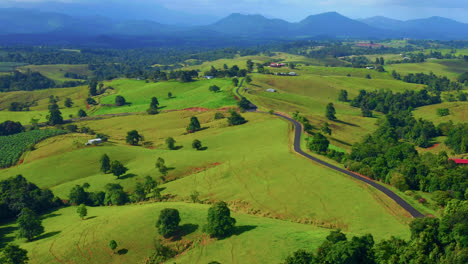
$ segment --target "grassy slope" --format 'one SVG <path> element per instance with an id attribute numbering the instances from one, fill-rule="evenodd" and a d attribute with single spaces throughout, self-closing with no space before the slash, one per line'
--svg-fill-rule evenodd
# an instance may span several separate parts
<path id="1" fill-rule="evenodd" d="M 395 70 L 402 75 L 406 75 L 410 73 L 418 73 L 423 72 L 427 74 L 431 72 L 439 76 L 446 76 L 451 79 L 455 80 L 463 73 L 468 71 L 468 62 L 460 60 L 430 60 L 423 63 L 415 63 L 395 64 L 386 66 L 386 69 L 389 71 Z"/>
<path id="2" fill-rule="evenodd" d="M 207 263 L 214 260 L 224 263 L 244 263 L 248 259 L 248 263 L 276 263 L 282 260 L 291 252 L 300 248 L 314 249 L 323 242 L 329 230 L 284 221 L 268 219 L 237 213 L 233 214 L 237 221 L 237 226 L 246 231 L 220 241 L 205 239 L 205 243 L 200 243 L 203 239 L 202 226 L 206 223 L 207 205 L 176 203 L 153 203 L 155 204 L 136 205 L 117 207 L 106 207 L 88 208 L 88 220 L 80 220 L 76 212 L 76 207 L 65 208 L 52 213 L 43 220 L 45 231 L 42 239 L 27 244 L 22 240 L 16 240 L 22 247 L 28 250 L 31 264 L 46 263 L 141 263 L 152 253 L 153 245 L 153 239 L 158 236 L 157 231 L 154 226 L 160 211 L 164 208 L 175 208 L 179 210 L 182 220 L 181 225 L 187 227 L 191 225 L 197 229 L 183 238 L 195 241 L 195 248 L 173 261 L 177 263 Z M 116 240 L 118 244 L 118 249 L 128 249 L 127 253 L 123 255 L 113 254 L 108 247 L 109 240 Z M 14 240 L 14 232 L 10 232 L 17 227 L 13 224 L 4 226 L 2 231 L 10 230 L 4 241 Z"/>
<path id="3" fill-rule="evenodd" d="M 192 113 L 188 112 L 174 112 L 155 116 L 139 116 L 121 117 L 84 123 L 92 128 L 110 135 L 113 142 L 101 147 L 82 148 L 73 151 L 73 141 L 83 141 L 87 138 L 70 139 L 65 137 L 64 141 L 48 142 L 26 156 L 24 164 L 0 171 L 0 179 L 22 173 L 27 178 L 41 187 L 49 187 L 59 196 L 66 197 L 70 189 L 76 184 L 91 183 L 91 190 L 101 190 L 106 183 L 113 182 L 121 183 L 128 191 L 146 175 L 159 176 L 154 167 L 156 157 L 164 157 L 167 165 L 176 169 L 169 172 L 169 178 L 182 178 L 164 185 L 166 193 L 174 194 L 181 198 L 186 198 L 194 191 L 198 191 L 203 199 L 225 200 L 233 202 L 244 201 L 248 203 L 242 210 L 260 210 L 259 214 L 300 221 L 304 218 L 340 227 L 348 231 L 357 233 L 372 232 L 377 238 L 388 237 L 392 235 L 407 236 L 406 218 L 400 208 L 374 190 L 353 181 L 342 175 L 316 165 L 289 152 L 288 122 L 270 116 L 251 113 L 245 115 L 249 123 L 238 127 L 225 127 L 225 120 L 208 123 L 213 117 L 213 112 L 198 114 L 201 124 L 211 128 L 189 135 L 182 135 Z M 122 161 L 130 170 L 131 175 L 119 181 L 112 176 L 100 173 L 98 159 L 105 152 L 112 158 Z M 148 149 L 123 145 L 122 140 L 129 129 L 138 129 L 148 141 L 153 141 L 157 149 Z M 183 148 L 177 151 L 169 151 L 163 145 L 167 136 L 173 136 Z M 191 149 L 191 143 L 195 137 L 200 139 L 209 150 L 200 152 Z M 197 174 L 195 169 L 213 167 Z M 212 167 L 217 162 L 220 166 Z"/>
<path id="4" fill-rule="evenodd" d="M 431 105 L 418 108 L 413 113 L 416 118 L 422 118 L 434 122 L 435 126 L 443 122 L 447 122 L 451 120 L 455 123 L 468 123 L 468 102 L 444 102 L 436 105 Z M 450 115 L 442 117 L 436 114 L 438 108 L 448 108 L 450 112 Z"/>
<path id="5" fill-rule="evenodd" d="M 341 148 L 349 149 L 353 143 L 358 141 L 366 134 L 375 129 L 375 118 L 362 118 L 360 109 L 351 107 L 348 103 L 338 102 L 337 98 L 341 89 L 347 90 L 350 99 L 354 98 L 361 89 L 369 90 L 384 89 L 390 89 L 396 92 L 400 92 L 407 89 L 421 89 L 420 85 L 409 84 L 389 79 L 388 74 L 371 71 L 374 79 L 368 79 L 360 77 L 345 77 L 348 73 L 352 76 L 364 76 L 370 71 L 361 69 L 316 67 L 304 67 L 299 77 L 290 77 L 266 75 L 254 75 L 254 82 L 248 86 L 249 90 L 247 97 L 266 110 L 272 109 L 287 113 L 291 113 L 297 110 L 308 117 L 312 125 L 319 129 L 327 121 L 333 130 L 332 143 Z M 325 107 L 330 102 L 334 103 L 338 119 L 344 122 L 331 122 L 325 118 Z M 277 93 L 265 92 L 269 88 L 277 89 Z"/>
<path id="6" fill-rule="evenodd" d="M 49 95 L 59 96 L 60 100 L 58 103 L 61 108 L 62 116 L 66 119 L 71 114 L 76 115 L 79 109 L 86 109 L 85 102 L 88 92 L 87 87 L 81 86 L 83 87 L 67 88 L 59 88 L 40 90 L 29 92 L 25 91 L 21 91 L 4 93 L 0 93 L 0 122 L 7 120 L 19 121 L 24 124 L 28 124 L 32 118 L 40 119 L 40 123 L 46 121 L 46 116 L 48 115 Z M 30 108 L 30 111 L 16 112 L 9 112 L 7 109 L 12 102 L 31 102 L 33 101 L 37 101 L 38 105 Z M 64 102 L 66 97 L 70 97 L 73 100 L 74 104 L 72 108 L 64 108 Z"/>
<path id="7" fill-rule="evenodd" d="M 40 72 L 43 75 L 51 79 L 62 82 L 65 81 L 75 80 L 75 79 L 63 77 L 65 73 L 70 72 L 83 75 L 89 75 L 92 73 L 88 69 L 88 65 L 76 65 L 60 64 L 55 65 L 30 65 L 18 68 L 19 70 L 24 71 L 28 70 Z"/>
<path id="8" fill-rule="evenodd" d="M 163 110 L 174 109 L 182 109 L 192 107 L 220 108 L 224 106 L 232 106 L 236 104 L 234 97 L 231 94 L 232 81 L 229 79 L 219 79 L 195 81 L 190 83 L 171 82 L 145 83 L 145 81 L 123 79 L 106 83 L 106 86 L 111 86 L 116 89 L 114 94 L 104 96 L 99 100 L 103 104 L 114 104 L 116 95 L 122 95 L 132 105 L 120 107 L 100 107 L 93 113 L 94 115 L 114 113 L 135 112 L 142 112 L 147 110 L 151 101 L 151 97 L 156 96 Z M 216 85 L 220 87 L 221 91 L 217 93 L 213 93 L 209 91 L 209 86 Z M 173 93 L 173 98 L 168 99 L 168 92 Z"/>

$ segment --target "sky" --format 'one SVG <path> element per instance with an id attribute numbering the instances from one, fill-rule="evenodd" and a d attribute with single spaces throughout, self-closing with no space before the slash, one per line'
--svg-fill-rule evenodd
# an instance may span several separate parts
<path id="1" fill-rule="evenodd" d="M 0 0 L 0 7 L 38 7 L 45 6 L 47 2 L 60 2 L 62 6 L 77 4 L 82 6 L 103 4 L 111 6 L 115 9 L 113 13 L 106 14 L 106 8 L 91 9 L 91 12 L 105 12 L 99 15 L 114 15 L 130 16 L 130 10 L 134 11 L 133 16 L 137 16 L 138 7 L 145 11 L 140 14 L 146 19 L 151 17 L 149 12 L 153 9 L 159 9 L 167 11 L 175 11 L 190 15 L 205 16 L 211 19 L 221 18 L 232 13 L 259 14 L 272 18 L 280 18 L 292 22 L 299 21 L 310 15 L 331 11 L 335 11 L 354 19 L 376 16 L 384 16 L 396 19 L 404 20 L 434 16 L 441 16 L 468 23 L 468 0 Z"/>

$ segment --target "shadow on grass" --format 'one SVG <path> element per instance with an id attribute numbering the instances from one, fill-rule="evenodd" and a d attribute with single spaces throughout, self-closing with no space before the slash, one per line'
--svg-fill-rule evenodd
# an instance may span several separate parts
<path id="1" fill-rule="evenodd" d="M 359 125 L 347 122 L 340 120 L 334 120 L 334 122 L 343 124 L 355 127 L 360 127 Z"/>
<path id="2" fill-rule="evenodd" d="M 122 255 L 124 255 L 128 253 L 128 249 L 121 249 L 117 251 L 117 254 Z"/>
<path id="3" fill-rule="evenodd" d="M 204 151 L 208 149 L 208 147 L 202 147 L 196 150 L 200 151 Z"/>
<path id="4" fill-rule="evenodd" d="M 132 178 L 138 175 L 131 173 L 128 174 L 126 174 L 120 177 L 119 179 L 122 180 Z"/>
<path id="5" fill-rule="evenodd" d="M 49 232 L 41 235 L 33 239 L 32 241 L 35 241 L 51 237 L 56 235 L 62 232 L 60 231 L 55 231 L 53 232 Z"/>
<path id="6" fill-rule="evenodd" d="M 98 217 L 96 216 L 91 216 L 89 217 L 88 217 L 84 220 L 90 220 Z"/>
<path id="7" fill-rule="evenodd" d="M 235 227 L 235 229 L 232 234 L 233 235 L 237 235 L 237 236 L 242 234 L 242 233 L 250 231 L 256 228 L 258 226 L 250 225 L 245 225 L 243 226 L 239 226 Z"/>
<path id="8" fill-rule="evenodd" d="M 348 146 L 352 146 L 352 144 L 346 142 L 335 138 L 333 137 L 330 138 L 335 141 Z"/>
<path id="9" fill-rule="evenodd" d="M 14 241 L 15 237 L 14 236 L 10 237 L 6 237 L 6 235 L 13 233 L 18 229 L 17 227 L 7 226 L 9 227 L 4 227 L 0 228 L 0 248 L 4 247 L 4 246 L 13 241 Z"/>
<path id="10" fill-rule="evenodd" d="M 48 214 L 41 217 L 41 221 L 42 220 L 49 218 L 60 216 L 63 214 L 50 213 L 52 214 Z"/>
<path id="11" fill-rule="evenodd" d="M 185 224 L 181 226 L 180 226 L 179 230 L 172 238 L 172 240 L 177 241 L 182 239 L 182 237 L 186 236 L 196 231 L 199 227 L 199 225 L 195 224 Z"/>
<path id="12" fill-rule="evenodd" d="M 183 148 L 183 146 L 173 146 L 175 147 L 171 150 L 179 150 Z"/>

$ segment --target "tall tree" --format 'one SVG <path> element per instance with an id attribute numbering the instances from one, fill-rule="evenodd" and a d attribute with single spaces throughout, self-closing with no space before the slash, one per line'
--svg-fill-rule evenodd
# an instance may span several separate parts
<path id="1" fill-rule="evenodd" d="M 322 132 L 327 134 L 330 135 L 332 134 L 332 131 L 330 127 L 329 126 L 328 122 L 325 122 L 322 127 L 321 130 Z"/>
<path id="2" fill-rule="evenodd" d="M 246 64 L 247 65 L 247 69 L 250 73 L 251 72 L 253 71 L 254 63 L 253 64 L 252 60 L 249 59 Z"/>
<path id="3" fill-rule="evenodd" d="M 190 133 L 196 132 L 197 131 L 201 129 L 201 126 L 199 122 L 197 117 L 193 116 L 192 116 L 189 124 L 187 128 L 187 132 Z"/>
<path id="4" fill-rule="evenodd" d="M 110 159 L 108 155 L 104 153 L 100 160 L 101 165 L 100 170 L 100 171 L 104 173 L 108 173 L 109 172 L 111 167 L 110 164 Z"/>
<path id="5" fill-rule="evenodd" d="M 133 145 L 138 145 L 139 141 L 142 140 L 143 137 L 137 132 L 139 131 L 133 130 L 128 132 L 127 131 L 126 142 L 127 143 Z"/>
<path id="6" fill-rule="evenodd" d="M 28 263 L 29 259 L 27 255 L 27 251 L 14 244 L 7 244 L 0 252 L 0 263 L 5 264 L 26 264 Z"/>
<path id="7" fill-rule="evenodd" d="M 158 113 L 159 103 L 158 99 L 156 97 L 152 97 L 149 109 L 147 111 L 148 114 L 153 115 Z"/>
<path id="8" fill-rule="evenodd" d="M 89 92 L 91 96 L 96 96 L 97 94 L 97 86 L 98 84 L 96 80 L 92 80 L 89 84 Z"/>
<path id="9" fill-rule="evenodd" d="M 85 205 L 86 204 L 81 204 L 81 205 L 77 207 L 77 213 L 82 220 L 87 216 L 87 209 Z"/>
<path id="10" fill-rule="evenodd" d="M 166 139 L 166 143 L 168 147 L 170 150 L 174 150 L 175 148 L 175 144 L 176 142 L 174 138 L 170 137 Z"/>
<path id="11" fill-rule="evenodd" d="M 205 228 L 206 231 L 210 236 L 220 238 L 226 237 L 234 231 L 236 220 L 230 216 L 230 211 L 226 203 L 221 201 L 217 203 L 210 207 L 208 211 L 207 224 Z"/>
<path id="12" fill-rule="evenodd" d="M 238 78 L 234 78 L 233 77 L 232 82 L 235 87 L 237 87 L 239 83 L 239 79 Z"/>
<path id="13" fill-rule="evenodd" d="M 33 238 L 38 236 L 44 232 L 44 228 L 42 225 L 41 219 L 37 216 L 35 212 L 28 208 L 23 208 L 17 220 L 19 231 L 19 236 L 25 238 L 30 242 Z"/>
<path id="14" fill-rule="evenodd" d="M 340 91 L 339 95 L 338 100 L 342 102 L 347 102 L 348 100 L 348 92 L 345 90 L 340 90 Z"/>
<path id="15" fill-rule="evenodd" d="M 179 228 L 179 224 L 181 220 L 178 209 L 166 208 L 161 211 L 158 219 L 156 223 L 156 228 L 158 228 L 158 233 L 166 238 L 167 238 L 174 234 Z"/>
<path id="16" fill-rule="evenodd" d="M 55 103 L 50 105 L 49 106 L 48 124 L 53 125 L 63 124 L 63 119 L 62 114 L 59 109 L 57 104 Z"/>
<path id="17" fill-rule="evenodd" d="M 333 120 L 332 121 L 337 119 L 335 115 L 336 113 L 333 103 L 329 103 L 326 108 L 326 116 L 329 120 Z"/>

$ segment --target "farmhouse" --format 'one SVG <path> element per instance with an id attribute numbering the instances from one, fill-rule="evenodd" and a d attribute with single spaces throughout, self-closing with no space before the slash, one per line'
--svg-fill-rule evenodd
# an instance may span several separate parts
<path id="1" fill-rule="evenodd" d="M 289 76 L 297 76 L 297 73 L 293 72 L 291 72 L 290 71 Z"/>
<path id="2" fill-rule="evenodd" d="M 270 92 L 275 93 L 276 91 L 276 90 L 271 88 L 266 90 L 268 92 Z"/>
<path id="3" fill-rule="evenodd" d="M 375 68 L 371 66 L 370 66 L 365 68 L 369 70 L 371 70 Z"/>
<path id="4" fill-rule="evenodd" d="M 210 80 L 208 79 L 212 79 L 215 77 L 213 76 L 204 76 L 204 78 Z"/>
<path id="5" fill-rule="evenodd" d="M 88 146 L 91 145 L 95 145 L 99 144 L 103 142 L 103 140 L 99 138 L 94 139 L 88 140 L 88 142 L 84 145 Z"/>
<path id="6" fill-rule="evenodd" d="M 468 164 L 468 159 L 450 159 L 452 160 L 457 164 Z"/>
<path id="7" fill-rule="evenodd" d="M 285 64 L 281 63 L 270 63 L 270 67 L 280 68 L 285 66 Z"/>

